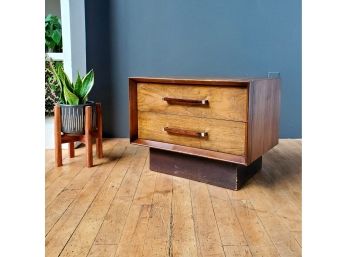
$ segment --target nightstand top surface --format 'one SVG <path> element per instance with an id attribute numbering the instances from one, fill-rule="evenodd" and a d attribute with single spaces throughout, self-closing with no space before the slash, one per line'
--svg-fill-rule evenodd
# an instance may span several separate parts
<path id="1" fill-rule="evenodd" d="M 138 82 L 149 83 L 166 83 L 173 84 L 171 83 L 188 84 L 217 84 L 215 83 L 228 85 L 231 84 L 249 84 L 250 82 L 264 80 L 279 80 L 279 78 L 269 78 L 263 77 L 265 78 L 255 77 L 193 77 L 172 76 L 168 77 L 129 77 L 129 80 L 133 80 Z"/>

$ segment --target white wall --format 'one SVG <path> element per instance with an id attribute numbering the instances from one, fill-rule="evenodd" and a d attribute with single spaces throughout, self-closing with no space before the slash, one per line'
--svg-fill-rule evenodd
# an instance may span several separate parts
<path id="1" fill-rule="evenodd" d="M 86 46 L 85 23 L 85 7 L 84 0 L 61 0 L 62 22 L 63 50 L 64 58 L 64 68 L 68 75 L 69 75 L 70 79 L 75 80 L 77 77 L 77 71 L 82 75 L 86 75 Z"/>

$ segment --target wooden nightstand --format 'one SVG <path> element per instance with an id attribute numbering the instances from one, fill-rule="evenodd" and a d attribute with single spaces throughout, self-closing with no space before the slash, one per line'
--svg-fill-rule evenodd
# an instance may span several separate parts
<path id="1" fill-rule="evenodd" d="M 200 181 L 236 190 L 262 167 L 262 155 L 278 143 L 280 96 L 280 80 L 263 78 L 228 78 L 220 79 L 190 78 L 165 78 L 131 77 L 129 82 L 130 134 L 130 143 L 150 146 L 150 169 L 156 171 Z"/>

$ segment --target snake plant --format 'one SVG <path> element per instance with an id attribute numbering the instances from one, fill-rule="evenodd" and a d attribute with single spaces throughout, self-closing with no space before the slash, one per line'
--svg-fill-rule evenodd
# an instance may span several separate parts
<path id="1" fill-rule="evenodd" d="M 55 67 L 50 60 L 50 67 L 57 81 L 60 88 L 60 94 L 59 98 L 61 104 L 74 105 L 78 105 L 87 103 L 87 98 L 94 84 L 94 73 L 91 69 L 85 76 L 81 77 L 79 72 L 75 83 L 71 82 L 69 78 L 65 72 L 62 66 Z"/>

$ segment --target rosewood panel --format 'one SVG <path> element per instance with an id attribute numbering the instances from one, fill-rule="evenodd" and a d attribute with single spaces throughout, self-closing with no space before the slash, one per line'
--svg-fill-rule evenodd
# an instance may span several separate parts
<path id="1" fill-rule="evenodd" d="M 129 127 L 130 133 L 129 131 L 130 136 L 130 140 L 131 142 L 137 139 L 138 137 L 138 116 L 137 97 L 137 83 L 134 79 L 129 79 Z"/>
<path id="2" fill-rule="evenodd" d="M 280 93 L 280 79 L 256 78 L 209 78 L 175 77 L 158 78 L 146 77 L 133 77 L 129 79 L 129 103 L 130 125 L 130 139 L 131 143 L 140 144 L 176 152 L 242 164 L 246 166 L 261 156 L 278 143 L 279 123 Z M 235 141 L 238 149 L 244 149 L 244 153 L 236 151 L 221 152 L 222 147 L 216 144 L 216 148 L 203 149 L 201 144 L 194 145 L 190 144 L 182 145 L 177 141 L 160 140 L 159 138 L 147 137 L 141 138 L 139 131 L 139 121 L 142 120 L 139 116 L 140 111 L 164 113 L 171 109 L 174 111 L 170 115 L 185 116 L 192 119 L 196 118 L 200 118 L 220 120 L 225 120 L 227 112 L 237 112 L 227 119 L 237 120 L 245 123 L 244 132 L 237 135 L 244 135 L 243 147 L 240 147 L 239 141 Z M 234 102 L 239 107 L 234 108 L 230 108 L 233 104 L 225 109 L 220 107 L 210 113 L 205 111 L 212 106 L 213 100 L 202 98 L 201 93 L 211 89 L 221 92 L 218 95 L 222 97 L 222 102 L 224 102 L 224 92 L 228 89 L 244 89 L 246 93 L 246 97 L 240 95 L 236 98 L 228 97 L 233 103 L 235 99 L 240 99 Z M 178 127 L 170 127 L 166 124 L 162 124 L 164 128 L 169 127 L 169 132 L 173 132 L 173 129 L 181 129 L 180 133 L 184 131 L 187 134 L 195 134 L 203 131 L 194 129 Z M 157 89 L 145 91 L 143 95 L 139 96 L 139 85 L 151 84 L 158 85 L 161 89 L 158 91 Z M 246 115 L 244 119 L 239 120 L 236 118 L 241 112 L 245 111 Z M 169 90 L 161 92 L 162 88 L 174 88 L 178 88 L 169 95 Z M 210 138 L 210 132 L 204 131 L 204 138 Z M 183 95 L 176 95 L 175 93 L 181 91 L 190 92 Z M 195 88 L 200 88 L 195 96 L 188 93 L 195 91 Z M 220 138 L 220 144 L 224 146 L 225 142 Z M 180 123 L 186 125 L 187 122 L 183 121 Z M 243 108 L 243 103 L 247 104 Z M 157 105 L 158 101 L 162 104 Z M 188 96 L 187 100 L 184 96 Z M 155 108 L 159 108 L 156 112 Z"/>
<path id="3" fill-rule="evenodd" d="M 137 101 L 139 111 L 157 112 L 169 114 L 209 118 L 247 122 L 248 117 L 247 112 L 248 107 L 247 103 L 248 93 L 246 86 L 224 87 L 197 85 L 180 85 L 166 84 L 144 83 L 138 83 L 137 87 L 138 93 Z"/>
<path id="4" fill-rule="evenodd" d="M 265 153 L 273 147 L 278 144 L 279 132 L 280 99 L 280 79 L 273 79 L 271 80 L 260 80 L 252 82 L 249 88 L 249 110 L 248 143 L 248 155 L 247 153 L 248 163 L 250 163 Z"/>
<path id="5" fill-rule="evenodd" d="M 159 113 L 138 111 L 138 136 L 140 139 L 144 139 L 181 145 L 220 152 L 243 156 L 245 155 L 246 129 L 246 123 L 223 120 L 207 119 L 202 118 L 176 115 L 171 115 Z M 193 133 L 200 134 L 207 134 L 203 137 L 193 137 Z M 169 133 L 175 131 L 178 133 Z"/>

